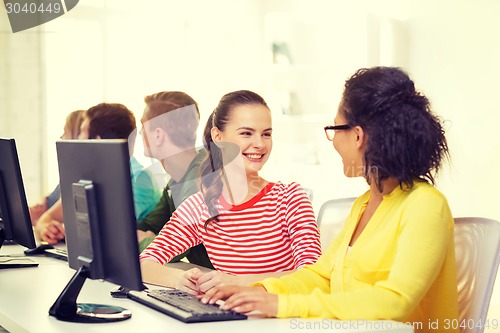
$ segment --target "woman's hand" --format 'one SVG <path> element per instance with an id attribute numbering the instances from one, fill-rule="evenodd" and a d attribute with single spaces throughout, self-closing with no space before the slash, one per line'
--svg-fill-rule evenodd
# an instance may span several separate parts
<path id="1" fill-rule="evenodd" d="M 228 285 L 230 286 L 218 286 L 213 288 L 206 292 L 204 296 L 199 296 L 202 303 L 213 304 L 220 300 L 224 300 L 226 302 L 220 308 L 226 310 L 231 310 L 242 313 L 246 313 L 254 311 L 258 311 L 269 317 L 276 317 L 278 308 L 278 296 L 267 292 L 262 286 L 254 287 Z"/>

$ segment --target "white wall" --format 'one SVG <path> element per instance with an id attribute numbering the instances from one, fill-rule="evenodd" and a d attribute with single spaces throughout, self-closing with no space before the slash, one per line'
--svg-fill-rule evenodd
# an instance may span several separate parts
<path id="1" fill-rule="evenodd" d="M 27 194 L 30 197 L 38 196 L 46 187 L 47 180 L 46 157 L 43 153 L 45 146 L 43 140 L 46 132 L 45 103 L 45 92 L 43 78 L 44 69 L 43 62 L 43 53 L 41 48 L 40 29 L 35 27 L 29 34 L 15 35 L 9 32 L 10 28 L 7 21 L 2 18 L 0 20 L 0 137 L 15 137 Z M 0 12 L 0 16 L 5 13 Z"/>
<path id="2" fill-rule="evenodd" d="M 498 101 L 500 69 L 499 63 L 500 55 L 500 2 L 492 0 L 471 1 L 460 0 L 458 1 L 425 1 L 429 5 L 415 8 L 416 18 L 411 20 L 411 69 L 417 82 L 429 96 L 436 110 L 448 123 L 448 137 L 452 156 L 451 165 L 443 171 L 439 186 L 448 197 L 454 214 L 458 216 L 484 216 L 500 219 L 500 179 L 497 175 L 500 161 L 500 137 L 498 133 L 498 127 L 500 107 Z"/>

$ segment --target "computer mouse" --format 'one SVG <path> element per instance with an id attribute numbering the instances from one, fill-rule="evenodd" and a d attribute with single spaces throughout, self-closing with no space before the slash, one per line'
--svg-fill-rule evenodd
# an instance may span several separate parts
<path id="1" fill-rule="evenodd" d="M 54 247 L 50 244 L 43 242 L 37 247 L 32 249 L 26 249 L 24 252 L 25 255 L 35 255 L 44 254 L 46 249 L 53 249 Z"/>
<path id="2" fill-rule="evenodd" d="M 110 291 L 111 296 L 114 298 L 127 298 L 128 294 L 128 292 L 131 290 L 120 285 L 120 287 Z"/>

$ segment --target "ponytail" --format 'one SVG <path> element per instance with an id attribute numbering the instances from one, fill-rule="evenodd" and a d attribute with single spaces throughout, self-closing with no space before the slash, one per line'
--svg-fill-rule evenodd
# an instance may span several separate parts
<path id="1" fill-rule="evenodd" d="M 205 203 L 208 208 L 209 217 L 205 223 L 205 230 L 208 224 L 213 221 L 218 221 L 219 213 L 215 204 L 222 192 L 222 179 L 223 166 L 222 153 L 219 147 L 212 141 L 211 130 L 214 124 L 214 111 L 210 116 L 206 124 L 204 131 L 204 143 L 207 151 L 207 155 L 200 167 L 201 179 L 201 183 L 200 188 L 204 198 Z"/>

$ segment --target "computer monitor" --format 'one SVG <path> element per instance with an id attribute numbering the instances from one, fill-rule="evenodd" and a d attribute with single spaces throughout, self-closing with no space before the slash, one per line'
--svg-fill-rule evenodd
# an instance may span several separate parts
<path id="1" fill-rule="evenodd" d="M 25 193 L 15 140 L 12 138 L 0 138 L 0 248 L 4 241 L 10 241 L 29 248 L 35 248 L 36 244 L 34 236 Z"/>
<path id="2" fill-rule="evenodd" d="M 118 307 L 96 304 L 77 304 L 76 299 L 86 279 L 102 279 L 133 290 L 144 290 L 141 276 L 131 180 L 129 149 L 127 140 L 70 140 L 56 142 L 67 249 L 69 266 L 77 271 L 74 276 L 51 308 L 49 314 L 61 320 L 81 322 L 101 322 L 123 320 L 131 316 L 128 310 Z"/>

